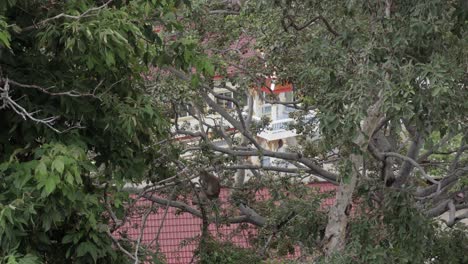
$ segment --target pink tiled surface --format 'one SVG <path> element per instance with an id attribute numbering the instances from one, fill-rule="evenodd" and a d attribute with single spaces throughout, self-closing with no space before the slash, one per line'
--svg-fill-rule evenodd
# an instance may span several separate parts
<path id="1" fill-rule="evenodd" d="M 197 237 L 201 232 L 201 219 L 195 217 L 188 213 L 182 213 L 173 208 L 169 208 L 164 221 L 165 206 L 158 208 L 157 212 L 150 214 L 147 219 L 142 238 L 142 244 L 150 245 L 155 248 L 158 243 L 161 252 L 165 255 L 166 260 L 168 264 L 186 264 L 192 261 L 193 253 L 197 246 Z M 249 247 L 249 236 L 255 235 L 256 231 L 255 226 L 248 224 L 238 224 L 224 225 L 217 228 L 213 223 L 210 227 L 211 234 L 222 240 L 228 240 L 237 245 L 243 247 Z M 137 208 L 139 208 L 123 227 L 115 233 L 116 236 L 127 235 L 130 239 L 135 240 L 139 237 L 140 232 L 141 216 L 143 213 L 152 204 L 147 200 L 141 200 L 137 202 Z M 318 188 L 320 192 L 327 192 L 336 190 L 336 186 L 328 183 L 314 183 L 309 185 L 313 188 Z M 324 208 L 334 204 L 334 197 L 324 199 L 322 205 Z M 227 191 L 223 190 L 220 197 L 221 204 L 226 203 Z M 265 198 L 266 192 L 260 190 L 257 194 L 257 199 Z M 158 241 L 154 241 L 159 231 Z"/>

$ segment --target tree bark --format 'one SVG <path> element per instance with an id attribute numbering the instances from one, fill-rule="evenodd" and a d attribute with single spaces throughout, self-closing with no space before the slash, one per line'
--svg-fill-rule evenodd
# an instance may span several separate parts
<path id="1" fill-rule="evenodd" d="M 362 155 L 352 155 L 350 156 L 353 166 L 353 170 L 350 177 L 349 182 L 346 183 L 342 182 L 337 190 L 335 207 L 330 207 L 328 223 L 326 229 L 324 241 L 324 251 L 327 256 L 331 255 L 335 252 L 343 250 L 345 246 L 346 238 L 346 230 L 348 222 L 349 211 L 352 201 L 352 196 L 356 186 L 357 186 L 358 180 L 360 174 L 357 170 L 362 163 Z"/>
<path id="2" fill-rule="evenodd" d="M 328 257 L 335 253 L 343 250 L 346 244 L 346 233 L 352 201 L 352 196 L 357 185 L 360 175 L 361 175 L 359 171 L 363 163 L 363 158 L 362 154 L 351 154 L 350 158 L 352 165 L 352 171 L 350 177 L 346 182 L 342 180 L 336 194 L 336 200 L 334 206 L 330 208 L 323 244 L 323 250 L 326 256 Z M 367 116 L 362 124 L 361 132 L 359 135 L 353 142 L 360 147 L 362 152 L 364 152 L 368 149 L 369 141 L 365 138 L 370 138 L 378 129 L 379 120 L 382 120 L 383 116 L 379 110 L 384 100 L 380 99 L 370 106 L 367 112 Z"/>

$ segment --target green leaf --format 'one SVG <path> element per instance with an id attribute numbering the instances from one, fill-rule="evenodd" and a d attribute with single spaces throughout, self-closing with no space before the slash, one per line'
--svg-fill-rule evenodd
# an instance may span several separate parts
<path id="1" fill-rule="evenodd" d="M 204 65 L 204 69 L 205 73 L 209 75 L 210 76 L 214 76 L 214 65 L 207 61 Z"/>
<path id="2" fill-rule="evenodd" d="M 72 242 L 73 241 L 75 236 L 77 235 L 75 234 L 68 234 L 66 235 L 62 238 L 62 239 L 61 243 L 63 244 L 67 244 Z"/>
<path id="3" fill-rule="evenodd" d="M 60 181 L 60 180 L 59 176 L 55 174 L 52 174 L 46 179 L 45 184 L 45 190 L 44 188 L 46 195 L 47 195 L 51 194 L 55 189 L 57 185 Z"/>
<path id="4" fill-rule="evenodd" d="M 67 183 L 72 184 L 74 183 L 74 179 L 73 175 L 69 172 L 67 172 L 65 176 L 65 179 Z"/>
<path id="5" fill-rule="evenodd" d="M 192 87 L 198 87 L 200 82 L 200 78 L 196 75 L 193 75 L 191 79 L 191 83 Z"/>
<path id="6" fill-rule="evenodd" d="M 0 215 L 0 219 L 5 217 L 11 224 L 15 224 L 15 222 L 13 220 L 12 213 L 12 209 L 10 207 L 6 207 L 1 211 Z"/>
<path id="7" fill-rule="evenodd" d="M 42 177 L 47 175 L 47 168 L 44 162 L 42 160 L 36 168 L 35 171 L 36 177 Z"/>
<path id="8" fill-rule="evenodd" d="M 0 43 L 3 43 L 7 48 L 11 48 L 10 43 L 10 34 L 9 36 L 8 32 L 4 31 L 0 31 Z"/>
<path id="9" fill-rule="evenodd" d="M 38 257 L 30 254 L 28 254 L 21 258 L 20 257 L 18 264 L 36 264 L 40 263 L 40 261 Z"/>
<path id="10" fill-rule="evenodd" d="M 83 242 L 78 246 L 77 251 L 77 257 L 81 257 L 88 253 L 90 254 L 94 261 L 95 263 L 97 259 L 97 248 L 93 243 L 89 242 L 85 241 L 87 242 Z"/>
<path id="11" fill-rule="evenodd" d="M 61 157 L 59 157 L 55 159 L 52 164 L 52 168 L 54 169 L 61 174 L 63 173 L 64 169 L 64 163 Z"/>
<path id="12" fill-rule="evenodd" d="M 105 56 L 106 65 L 110 67 L 114 65 L 115 64 L 115 60 L 114 55 L 112 52 L 107 52 L 106 51 Z"/>
<path id="13" fill-rule="evenodd" d="M 0 166 L 0 172 L 3 172 L 8 169 L 9 165 L 9 163 L 7 162 L 3 162 L 5 163 L 1 163 Z"/>

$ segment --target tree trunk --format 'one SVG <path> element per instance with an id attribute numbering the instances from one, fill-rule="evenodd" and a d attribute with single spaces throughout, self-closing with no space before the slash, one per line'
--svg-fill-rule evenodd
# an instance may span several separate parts
<path id="1" fill-rule="evenodd" d="M 327 257 L 335 252 L 343 250 L 345 246 L 346 236 L 346 230 L 348 222 L 349 211 L 352 201 L 352 196 L 358 181 L 360 173 L 356 169 L 362 165 L 362 156 L 358 155 L 351 155 L 351 159 L 353 166 L 353 170 L 350 176 L 349 182 L 346 183 L 342 182 L 339 187 L 336 194 L 336 202 L 335 206 L 331 207 L 329 213 L 329 217 L 324 239 L 324 251 Z"/>
<path id="2" fill-rule="evenodd" d="M 352 165 L 352 171 L 350 177 L 347 181 L 341 181 L 337 191 L 335 205 L 329 209 L 328 221 L 325 232 L 323 247 L 324 252 L 327 257 L 335 253 L 343 250 L 346 244 L 346 232 L 352 200 L 352 196 L 358 183 L 359 177 L 361 175 L 359 171 L 362 167 L 363 161 L 362 155 L 352 154 L 350 157 Z M 361 130 L 362 132 L 353 142 L 360 147 L 362 152 L 367 152 L 368 141 L 366 138 L 372 137 L 376 128 L 383 116 L 380 110 L 383 101 L 380 97 L 374 104 L 370 106 L 367 112 L 367 116 L 362 124 Z"/>

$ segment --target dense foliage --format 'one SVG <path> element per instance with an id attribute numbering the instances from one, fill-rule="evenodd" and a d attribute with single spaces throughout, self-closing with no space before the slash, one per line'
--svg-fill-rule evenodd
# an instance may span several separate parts
<path id="1" fill-rule="evenodd" d="M 312 259 L 319 255 L 329 256 L 323 263 L 423 263 L 432 259 L 433 263 L 465 263 L 465 255 L 448 252 L 466 252 L 466 235 L 455 221 L 447 221 L 453 230 L 442 228 L 432 218 L 452 208 L 463 209 L 467 207 L 467 118 L 467 48 L 468 38 L 467 29 L 468 7 L 465 1 L 323 1 L 268 0 L 264 1 L 197 1 L 191 14 L 192 38 L 203 40 L 203 47 L 217 66 L 215 71 L 224 78 L 213 86 L 228 89 L 226 82 L 237 85 L 233 98 L 243 113 L 224 113 L 210 105 L 210 112 L 203 112 L 207 94 L 217 98 L 210 81 L 206 81 L 205 94 L 196 92 L 181 92 L 180 101 L 171 101 L 176 106 L 190 104 L 208 118 L 209 114 L 219 114 L 242 134 L 224 149 L 210 144 L 218 138 L 226 139 L 222 125 L 206 125 L 211 137 L 200 136 L 199 149 L 187 163 L 196 167 L 209 161 L 228 186 L 236 186 L 245 173 L 240 169 L 235 174 L 230 167 L 252 168 L 245 158 L 247 152 L 261 160 L 263 155 L 300 165 L 303 170 L 292 176 L 298 178 L 309 169 L 324 180 L 338 182 L 344 195 L 337 195 L 337 206 L 331 207 L 328 222 L 314 203 L 315 196 L 301 197 L 304 201 L 297 201 L 296 197 L 276 196 L 270 204 L 249 200 L 249 204 L 268 220 L 258 238 L 258 251 L 267 246 L 269 257 L 295 252 L 295 246 Z M 277 84 L 288 82 L 294 85 L 294 103 L 281 102 L 273 94 L 262 99 L 296 108 L 290 116 L 296 119 L 295 129 L 303 134 L 299 144 L 284 152 L 299 154 L 293 158 L 266 153 L 261 140 L 248 137 L 267 127 L 263 121 L 249 121 L 248 97 L 257 92 L 252 87 L 261 87 L 274 71 L 278 76 Z M 242 186 L 252 192 L 262 188 L 282 192 L 285 175 L 264 167 L 258 169 L 255 179 Z M 331 163 L 336 169 L 336 180 L 303 161 L 305 157 L 315 164 Z M 305 212 L 279 230 L 275 228 L 292 212 Z M 348 207 L 355 205 L 355 218 L 349 216 Z M 339 242 L 330 247 L 327 243 L 339 236 Z M 315 119 L 304 119 L 311 111 L 315 113 Z M 279 184 L 268 184 L 270 174 Z M 324 228 L 331 231 L 322 241 Z M 190 128 L 202 132 L 199 127 Z M 320 130 L 320 138 L 315 137 Z"/>
<path id="2" fill-rule="evenodd" d="M 110 234 L 125 223 L 127 209 L 135 204 L 123 187 L 129 183 L 150 183 L 139 195 L 167 208 L 171 206 L 200 217 L 206 231 L 209 223 L 223 224 L 245 222 L 258 225 L 258 235 L 251 240 L 253 249 L 240 249 L 228 242 L 218 242 L 203 232 L 196 255 L 201 263 L 273 263 L 291 253 L 301 257 L 290 262 L 360 263 L 466 263 L 467 241 L 465 229 L 452 214 L 446 229 L 432 218 L 445 212 L 468 208 L 468 150 L 467 33 L 468 5 L 462 0 L 301 1 L 297 0 L 217 1 L 94 0 L 8 0 L 0 3 L 0 263 L 140 263 L 144 261 L 163 262 L 159 253 L 127 237 Z M 279 82 L 294 84 L 294 102 L 282 102 L 273 94 L 263 95 L 262 101 L 291 106 L 299 143 L 285 150 L 271 151 L 255 135 L 267 127 L 269 120 L 252 120 L 253 97 L 274 72 Z M 216 173 L 223 187 L 230 188 L 228 205 L 208 204 L 190 205 L 191 199 L 199 194 L 190 180 L 206 169 Z M 303 184 L 311 174 L 339 186 L 335 207 L 323 208 L 320 202 L 331 195 L 316 192 Z M 289 167 L 256 166 L 248 158 L 261 160 L 265 157 L 278 159 Z M 215 84 L 233 92 L 230 100 L 216 94 Z M 199 123 L 194 126 L 178 122 L 178 118 L 190 116 Z M 261 189 L 269 192 L 269 199 L 257 199 L 256 193 Z M 246 180 L 246 170 L 256 176 Z M 226 144 L 213 144 L 221 138 Z M 181 136 L 181 141 L 168 139 Z"/>
<path id="3" fill-rule="evenodd" d="M 128 195 L 119 191 L 126 182 L 139 182 L 160 171 L 153 168 L 162 166 L 153 162 L 158 155 L 158 142 L 167 136 L 168 123 L 160 114 L 160 109 L 146 94 L 143 83 L 150 65 L 170 64 L 181 59 L 178 50 L 183 50 L 184 45 L 175 41 L 163 42 L 162 35 L 152 30 L 157 25 L 169 31 L 178 26 L 174 13 L 182 3 L 178 1 L 59 1 L 37 0 L 20 1 L 10 0 L 0 2 L 0 85 L 1 89 L 0 124 L 0 263 L 118 263 L 128 261 L 121 252 L 115 250 L 109 235 L 111 224 L 105 203 L 115 208 L 118 217 L 122 216 L 122 205 Z"/>

